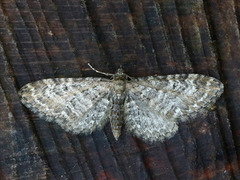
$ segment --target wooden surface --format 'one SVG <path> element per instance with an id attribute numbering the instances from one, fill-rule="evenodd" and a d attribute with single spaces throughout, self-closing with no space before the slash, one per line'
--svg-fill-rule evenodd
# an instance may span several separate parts
<path id="1" fill-rule="evenodd" d="M 126 179 L 135 180 L 155 179 L 174 180 L 217 180 L 240 179 L 239 165 L 240 152 L 240 53 L 239 32 L 240 6 L 239 1 L 225 0 L 208 0 L 204 1 L 194 0 L 58 0 L 41 0 L 37 1 L 25 0 L 1 0 L 0 9 L 0 179 L 88 179 L 101 180 L 105 179 L 118 180 Z M 17 92 L 24 84 L 45 78 L 64 77 L 75 77 L 102 76 L 92 71 L 87 65 L 89 61 L 96 69 L 106 72 L 113 73 L 121 65 L 129 76 L 144 76 L 156 74 L 162 75 L 178 73 L 197 73 L 209 75 L 220 79 L 225 85 L 224 93 L 216 105 L 216 109 L 210 112 L 208 117 L 200 117 L 188 123 L 181 123 L 179 131 L 174 137 L 162 143 L 148 144 L 124 132 L 117 143 L 112 136 L 109 123 L 102 131 L 98 131 L 89 136 L 73 135 L 65 132 L 56 124 L 46 122 L 30 112 L 19 102 Z"/>

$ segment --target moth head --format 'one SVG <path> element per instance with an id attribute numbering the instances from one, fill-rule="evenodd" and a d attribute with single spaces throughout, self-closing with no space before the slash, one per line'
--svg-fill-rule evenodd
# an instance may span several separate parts
<path id="1" fill-rule="evenodd" d="M 125 74 L 123 69 L 121 65 L 119 69 L 118 67 L 116 74 L 121 75 Z"/>
<path id="2" fill-rule="evenodd" d="M 120 68 L 118 68 L 117 72 L 113 75 L 113 79 L 116 80 L 126 80 L 127 78 L 127 76 L 124 72 L 121 66 Z"/>

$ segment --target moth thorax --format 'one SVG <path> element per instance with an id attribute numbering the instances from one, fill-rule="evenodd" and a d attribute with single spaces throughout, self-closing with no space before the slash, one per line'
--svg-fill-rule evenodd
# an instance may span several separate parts
<path id="1" fill-rule="evenodd" d="M 126 85 L 126 81 L 120 80 L 115 80 L 113 81 L 115 85 L 113 88 L 113 92 L 117 99 L 120 99 L 125 97 L 124 94 L 125 89 Z"/>

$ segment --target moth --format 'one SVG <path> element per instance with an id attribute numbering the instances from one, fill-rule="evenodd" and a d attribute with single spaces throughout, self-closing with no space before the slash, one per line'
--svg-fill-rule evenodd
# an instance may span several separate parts
<path id="1" fill-rule="evenodd" d="M 50 122 L 55 122 L 61 126 L 64 130 L 77 134 L 90 134 L 97 129 L 102 129 L 108 121 L 110 122 L 112 134 L 117 141 L 121 133 L 123 125 L 127 131 L 132 133 L 137 137 L 149 142 L 162 141 L 167 138 L 171 138 L 178 130 L 178 123 L 194 119 L 197 115 L 208 111 L 213 105 L 223 92 L 224 87 L 222 83 L 215 78 L 198 74 L 179 74 L 163 76 L 131 77 L 124 73 L 123 69 L 119 68 L 115 74 L 101 72 L 95 69 L 89 64 L 92 69 L 97 72 L 111 77 L 111 79 L 94 77 L 78 78 L 58 78 L 44 79 L 27 84 L 20 89 L 19 94 L 21 102 L 28 108 L 42 118 Z"/>

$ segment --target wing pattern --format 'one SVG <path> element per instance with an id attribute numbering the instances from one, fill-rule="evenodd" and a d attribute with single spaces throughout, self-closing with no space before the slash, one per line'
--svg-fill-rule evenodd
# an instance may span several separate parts
<path id="1" fill-rule="evenodd" d="M 128 130 L 134 133 L 137 137 L 141 137 L 147 141 L 152 141 L 163 140 L 164 138 L 168 138 L 174 135 L 177 130 L 177 123 L 180 121 L 186 121 L 195 117 L 198 113 L 202 113 L 212 107 L 223 91 L 223 85 L 221 82 L 214 78 L 203 75 L 195 74 L 175 74 L 177 75 L 159 76 L 152 76 L 134 79 L 127 84 L 126 89 L 128 95 L 125 107 L 125 122 Z"/>
<path id="2" fill-rule="evenodd" d="M 107 120 L 106 113 L 110 108 L 111 104 L 111 100 L 109 98 L 110 91 L 109 91 L 111 84 L 109 80 L 102 78 L 58 78 L 54 79 L 45 79 L 28 84 L 22 87 L 19 93 L 22 103 L 32 111 L 48 121 L 54 121 L 58 123 L 61 127 L 67 131 L 70 131 L 77 134 L 79 133 L 88 134 L 98 128 L 102 128 L 106 124 Z"/>
<path id="3" fill-rule="evenodd" d="M 217 79 L 203 75 L 195 74 L 180 74 L 164 76 L 152 76 L 137 78 L 131 78 L 131 81 L 127 81 L 127 75 L 120 70 L 113 75 L 113 79 L 109 80 L 104 78 L 67 78 L 45 79 L 28 84 L 22 87 L 19 93 L 22 103 L 31 110 L 48 121 L 53 121 L 57 123 L 65 130 L 78 134 L 90 134 L 96 129 L 101 129 L 110 120 L 114 120 L 110 112 L 117 109 L 123 109 L 123 120 L 125 124 L 125 128 L 136 136 L 150 142 L 159 141 L 172 137 L 178 130 L 178 122 L 193 119 L 198 113 L 202 113 L 209 109 L 213 105 L 223 92 L 223 84 Z M 115 112 L 115 121 L 120 116 L 120 112 Z M 120 104 L 122 98 L 125 100 Z"/>
<path id="4" fill-rule="evenodd" d="M 136 136 L 146 141 L 154 142 L 155 141 L 162 141 L 166 138 L 170 138 L 171 137 L 177 132 L 178 128 L 176 122 L 172 121 L 168 121 L 162 117 L 159 113 L 152 109 L 143 101 L 137 96 L 131 92 L 130 92 L 127 97 L 125 102 L 124 109 L 124 114 L 125 124 L 126 130 L 132 133 Z"/>

